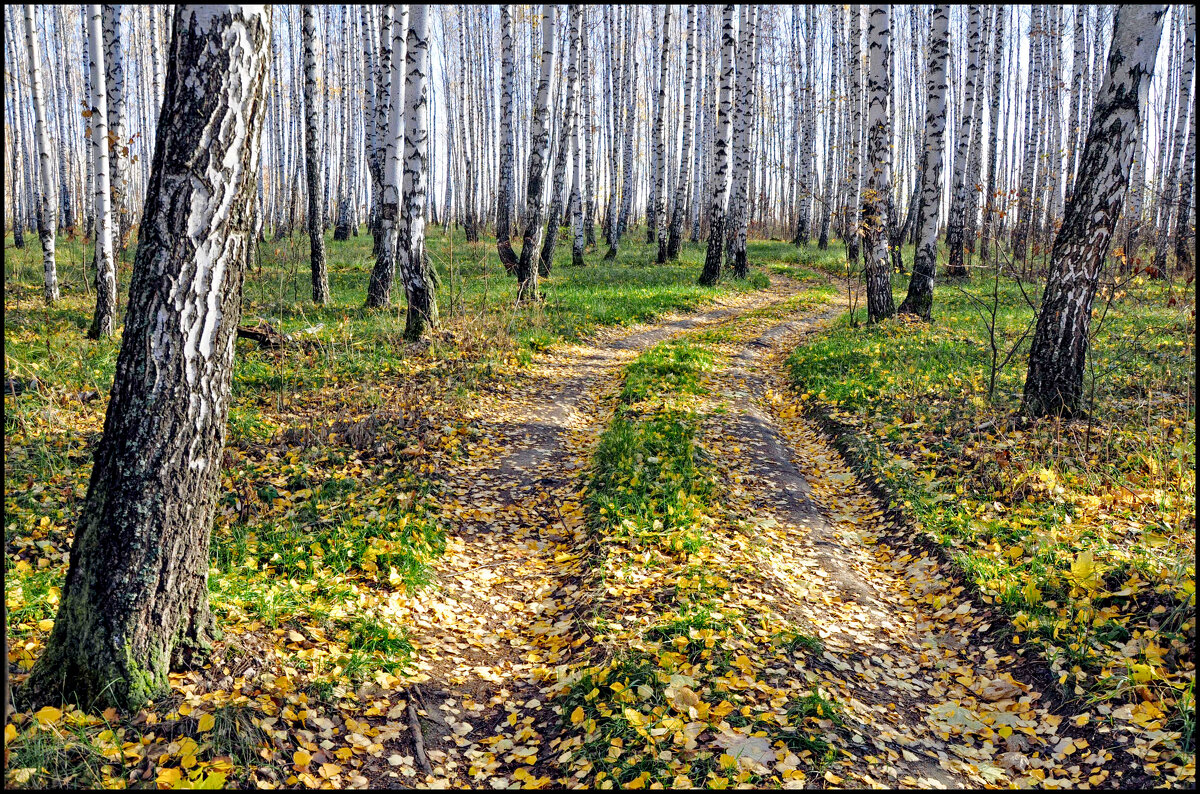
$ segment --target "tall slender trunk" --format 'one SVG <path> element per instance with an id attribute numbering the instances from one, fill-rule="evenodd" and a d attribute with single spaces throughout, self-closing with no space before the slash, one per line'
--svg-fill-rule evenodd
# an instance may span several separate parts
<path id="1" fill-rule="evenodd" d="M 546 161 L 549 154 L 549 107 L 550 85 L 557 43 L 556 20 L 557 8 L 555 4 L 544 4 L 542 8 L 542 22 L 541 27 L 543 52 L 533 117 L 526 195 L 526 214 L 522 248 L 516 271 L 519 284 L 518 300 L 535 300 L 539 297 L 538 286 L 538 268 L 535 259 L 539 251 L 543 227 L 542 196 Z"/>
<path id="2" fill-rule="evenodd" d="M 852 187 L 849 205 L 849 220 L 846 246 L 848 262 L 853 269 L 858 266 L 862 236 L 860 218 L 862 179 L 861 145 L 862 135 L 862 100 L 861 5 L 850 5 L 850 49 L 851 67 L 849 72 L 850 80 L 851 123 L 849 164 Z"/>
<path id="3" fill-rule="evenodd" d="M 1027 245 L 1033 218 L 1036 213 L 1034 191 L 1035 187 L 1037 143 L 1038 138 L 1037 127 L 1040 122 L 1039 98 L 1040 94 L 1039 86 L 1041 78 L 1041 55 L 1040 38 L 1044 36 L 1042 28 L 1043 6 L 1033 5 L 1031 9 L 1031 20 L 1028 38 L 1031 60 L 1028 78 L 1024 135 L 1024 153 L 1021 160 L 1021 174 L 1018 196 L 1017 217 L 1011 241 L 1014 255 L 1018 262 L 1024 263 L 1027 256 Z"/>
<path id="4" fill-rule="evenodd" d="M 571 189 L 568 204 L 568 211 L 571 217 L 572 237 L 572 265 L 581 268 L 584 264 L 583 256 L 585 244 L 584 217 L 582 191 L 584 154 L 581 148 L 580 128 L 587 125 L 588 121 L 585 115 L 577 112 L 572 114 L 573 120 L 570 139 L 571 159 L 573 173 Z M 578 17 L 578 23 L 580 46 L 574 48 L 568 71 L 569 90 L 580 90 L 579 79 L 582 72 L 581 67 L 585 62 L 582 57 L 582 43 L 586 40 L 583 7 L 578 5 L 575 10 Z M 572 106 L 572 101 L 568 99 L 568 106 Z M 579 99 L 575 99 L 577 109 Z"/>
<path id="5" fill-rule="evenodd" d="M 623 95 L 626 101 L 624 120 L 621 131 L 623 156 L 622 161 L 622 184 L 620 206 L 609 247 L 604 260 L 613 260 L 617 255 L 619 244 L 628 224 L 631 210 L 635 184 L 634 161 L 634 147 L 637 129 L 635 112 L 637 95 L 637 64 L 634 57 L 635 34 L 639 17 L 639 7 L 633 5 L 626 31 L 626 51 L 624 63 Z"/>
<path id="6" fill-rule="evenodd" d="M 838 127 L 837 99 L 838 75 L 840 71 L 839 44 L 841 37 L 841 7 L 836 5 L 831 8 L 831 51 L 830 60 L 832 73 L 828 82 L 829 104 L 826 126 L 826 152 L 825 175 L 822 197 L 821 217 L 818 236 L 818 246 L 821 251 L 828 248 L 830 222 L 832 218 L 835 185 L 837 180 L 835 173 L 837 156 L 839 151 L 838 140 L 843 133 Z"/>
<path id="7" fill-rule="evenodd" d="M 1151 80 L 1166 7 L 1161 5 L 1124 5 L 1117 11 L 1104 86 L 1096 100 L 1081 162 L 1077 184 L 1052 250 L 1048 279 L 1031 345 L 1022 409 L 1031 416 L 1074 416 L 1081 408 L 1091 313 L 1099 278 L 1124 197 L 1147 91 L 1142 84 Z"/>
<path id="8" fill-rule="evenodd" d="M 396 271 L 397 232 L 400 221 L 400 197 L 404 135 L 404 104 L 408 5 L 403 5 L 400 13 L 391 15 L 390 29 L 381 30 L 381 38 L 389 38 L 389 74 L 387 82 L 387 98 L 388 118 L 383 128 L 382 159 L 383 183 L 379 205 L 378 232 L 379 248 L 368 286 L 366 308 L 380 308 L 390 305 L 392 288 Z"/>
<path id="9" fill-rule="evenodd" d="M 408 17 L 405 53 L 407 75 L 404 84 L 404 97 L 393 96 L 393 102 L 402 103 L 405 115 L 404 132 L 404 161 L 401 191 L 403 204 L 398 226 L 396 260 L 406 292 L 407 304 L 405 340 L 417 341 L 428 327 L 437 328 L 438 312 L 435 289 L 435 278 L 427 256 L 425 244 L 425 212 L 428 147 L 427 111 L 428 53 L 428 5 L 416 4 L 411 7 Z"/>
<path id="10" fill-rule="evenodd" d="M 709 236 L 704 267 L 699 282 L 706 286 L 714 286 L 720 279 L 724 239 L 731 131 L 732 98 L 734 87 L 734 60 L 736 52 L 736 41 L 733 33 L 735 6 L 728 3 L 723 9 L 720 99 L 714 146 L 715 163 L 710 208 Z"/>
<path id="11" fill-rule="evenodd" d="M 308 216 L 307 221 L 310 240 L 310 263 L 313 301 L 320 306 L 329 300 L 329 291 L 325 244 L 323 232 L 323 170 L 321 166 L 319 115 L 320 111 L 317 94 L 317 71 L 315 17 L 314 6 L 306 3 L 303 9 L 304 94 L 305 134 L 305 156 L 308 185 Z"/>
<path id="12" fill-rule="evenodd" d="M 563 213 L 562 191 L 567 167 L 572 153 L 571 141 L 575 133 L 578 102 L 578 71 L 577 62 L 579 55 L 580 29 L 580 5 L 571 3 L 568 12 L 568 37 L 566 105 L 561 128 L 559 148 L 556 154 L 546 232 L 542 245 L 539 264 L 539 276 L 546 277 L 550 274 L 558 237 L 560 219 Z"/>
<path id="13" fill-rule="evenodd" d="M 161 124 L 157 131 L 149 193 L 135 260 L 125 325 L 102 439 L 95 454 L 87 496 L 77 525 L 58 613 L 46 646 L 25 687 L 31 699 L 59 703 L 62 694 L 86 707 L 110 705 L 132 712 L 149 699 L 169 692 L 169 669 L 202 660 L 216 631 L 208 604 L 208 555 L 232 377 L 235 338 L 250 240 L 267 67 L 270 12 L 265 8 L 182 6 L 176 10 Z M 93 65 L 100 63 L 100 8 L 92 6 Z"/>
<path id="14" fill-rule="evenodd" d="M 755 87 L 754 53 L 756 28 L 759 9 L 757 4 L 743 5 L 743 31 L 738 56 L 738 98 L 740 129 L 735 125 L 734 140 L 734 168 L 732 181 L 727 239 L 727 260 L 731 265 L 735 278 L 745 278 L 748 274 L 748 265 L 746 249 L 749 215 L 748 195 L 751 164 L 750 139 L 754 121 Z"/>
<path id="15" fill-rule="evenodd" d="M 867 186 L 863 206 L 864 243 L 868 320 L 874 322 L 894 314 L 894 306 L 891 288 L 891 269 L 887 229 L 888 205 L 891 194 L 891 140 L 888 101 L 890 90 L 890 5 L 871 5 L 869 9 L 867 38 L 870 64 L 867 89 L 868 99 L 868 134 L 869 146 Z"/>
<path id="16" fill-rule="evenodd" d="M 1184 194 L 1183 181 L 1189 176 L 1185 153 L 1188 144 L 1187 125 L 1189 106 L 1195 63 L 1195 6 L 1187 6 L 1185 10 L 1184 41 L 1182 52 L 1183 61 L 1179 79 L 1176 121 L 1171 149 L 1172 155 L 1168 172 L 1163 175 L 1164 184 L 1161 201 L 1164 208 L 1158 227 L 1152 274 L 1161 277 L 1165 276 L 1167 269 L 1167 255 L 1170 248 L 1172 214 L 1178 217 L 1180 212 L 1176 204 L 1176 196 Z M 1177 223 L 1176 236 L 1183 229 Z M 1191 113 L 1195 113 L 1194 102 Z M 1190 198 L 1190 187 L 1187 191 Z"/>
<path id="17" fill-rule="evenodd" d="M 953 185 L 946 240 L 949 260 L 946 272 L 947 277 L 966 277 L 967 271 L 964 260 L 964 238 L 966 222 L 969 164 L 969 150 L 975 116 L 977 76 L 980 57 L 980 5 L 970 5 L 967 37 L 968 59 L 964 88 L 964 103 L 959 119 L 959 127 L 953 171 Z"/>
<path id="18" fill-rule="evenodd" d="M 946 67 L 949 49 L 949 23 L 950 7 L 946 5 L 935 5 L 932 15 L 929 42 L 929 62 L 927 72 L 927 102 L 923 153 L 921 161 L 921 192 L 916 217 L 918 243 L 914 256 L 912 276 L 906 297 L 899 309 L 899 313 L 910 313 L 930 320 L 936 271 L 938 223 L 942 192 L 942 178 L 947 88 Z"/>
<path id="19" fill-rule="evenodd" d="M 661 26 L 661 50 L 658 74 L 658 88 L 652 139 L 656 178 L 647 205 L 647 244 L 658 244 L 657 262 L 662 263 L 666 257 L 666 213 L 667 177 L 666 142 L 664 126 L 664 117 L 667 98 L 667 80 L 672 5 L 664 4 Z"/>
<path id="20" fill-rule="evenodd" d="M 109 144 L 107 104 L 101 5 L 87 6 L 89 22 L 89 56 L 91 67 L 92 106 L 90 110 L 92 152 L 94 165 L 95 239 L 95 283 L 97 298 L 93 321 L 88 333 L 89 337 L 95 339 L 111 335 L 115 329 L 117 294 L 116 274 L 113 250 L 113 218 L 110 187 Z"/>
<path id="21" fill-rule="evenodd" d="M 673 261 L 678 259 L 685 211 L 685 201 L 687 189 L 687 177 L 689 166 L 693 164 L 689 159 L 693 135 L 693 96 L 696 63 L 698 8 L 696 4 L 688 4 L 688 14 L 686 68 L 683 98 L 683 139 L 679 157 L 679 167 L 673 208 L 671 215 L 665 258 L 660 256 L 660 264 L 666 259 Z"/>
<path id="22" fill-rule="evenodd" d="M 24 16 L 27 50 L 30 66 L 38 158 L 38 170 L 41 184 L 36 206 L 38 231 L 43 253 L 44 298 L 48 304 L 59 300 L 59 291 L 55 255 L 55 241 L 56 225 L 54 213 L 55 203 L 52 199 L 55 191 L 49 135 L 48 135 L 40 53 L 36 34 L 35 6 L 29 5 L 24 7 Z"/>
<path id="23" fill-rule="evenodd" d="M 996 204 L 1003 194 L 997 182 L 997 162 L 1000 143 L 999 129 L 1001 86 L 1001 72 L 1003 53 L 1005 42 L 1005 22 L 1010 10 L 1005 6 L 997 6 L 996 11 L 997 16 L 993 38 L 991 103 L 990 112 L 990 125 L 983 228 L 980 243 L 980 253 L 982 261 L 988 258 L 990 240 L 997 237 L 996 222 Z"/>
<path id="24" fill-rule="evenodd" d="M 800 169 L 799 185 L 800 201 L 793 243 L 799 246 L 807 243 L 810 235 L 811 209 L 813 198 L 813 184 L 816 180 L 813 165 L 816 117 L 815 106 L 815 66 L 814 61 L 816 34 L 815 6 L 805 6 L 805 55 L 804 78 L 799 119 L 801 124 Z"/>
<path id="25" fill-rule="evenodd" d="M 501 9 L 501 77 L 500 100 L 500 149 L 496 228 L 497 250 L 501 263 L 510 274 L 514 271 L 518 263 L 517 257 L 511 246 L 511 209 L 513 201 L 514 170 L 513 95 L 515 85 L 511 4 L 502 4 Z"/>
<path id="26" fill-rule="evenodd" d="M 105 51 L 105 82 L 108 130 L 112 141 L 109 152 L 110 182 L 113 210 L 116 214 L 116 237 L 114 244 L 118 254 L 125 250 L 131 221 L 131 213 L 129 197 L 129 164 L 130 152 L 125 97 L 124 60 L 124 42 L 121 32 L 122 5 L 103 5 L 103 31 Z"/>

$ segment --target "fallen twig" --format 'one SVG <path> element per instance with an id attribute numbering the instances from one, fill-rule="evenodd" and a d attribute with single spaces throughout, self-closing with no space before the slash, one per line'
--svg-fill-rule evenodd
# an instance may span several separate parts
<path id="1" fill-rule="evenodd" d="M 413 737 L 415 752 L 422 768 L 427 775 L 433 775 L 432 768 L 425 753 L 423 733 L 419 725 L 419 721 L 411 692 L 408 695 L 408 700 L 407 709 L 410 726 L 413 732 Z"/>

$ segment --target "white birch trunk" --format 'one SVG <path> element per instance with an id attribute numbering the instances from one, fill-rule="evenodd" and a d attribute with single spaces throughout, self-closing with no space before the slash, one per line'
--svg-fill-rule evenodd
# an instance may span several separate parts
<path id="1" fill-rule="evenodd" d="M 101 5 L 91 5 L 86 8 L 89 20 L 89 55 L 91 70 L 92 106 L 90 110 L 92 155 L 94 163 L 95 241 L 95 256 L 97 301 L 89 336 L 94 339 L 111 335 L 115 329 L 117 290 L 115 266 L 113 255 L 113 219 L 110 184 L 108 118 L 104 60 L 102 11 Z"/>
<path id="2" fill-rule="evenodd" d="M 906 297 L 898 312 L 914 314 L 928 320 L 931 314 L 934 285 L 936 276 L 938 224 L 942 194 L 942 175 L 944 155 L 944 136 L 946 125 L 946 100 L 947 86 L 946 67 L 949 49 L 949 25 L 950 7 L 946 5 L 935 5 L 932 16 L 929 43 L 929 63 L 927 73 L 927 104 L 925 122 L 924 146 L 921 162 L 921 180 L 922 186 L 917 213 L 917 244 L 913 264 L 913 272 Z"/>
<path id="3" fill-rule="evenodd" d="M 734 21 L 735 5 L 727 4 L 723 8 L 722 38 L 720 71 L 721 77 L 720 94 L 714 151 L 715 162 L 709 215 L 710 219 L 709 235 L 704 268 L 700 277 L 700 284 L 707 286 L 714 286 L 720 279 L 725 236 L 725 227 L 731 136 L 732 99 L 734 88 L 734 60 L 736 52 L 736 40 L 734 34 Z"/>
<path id="4" fill-rule="evenodd" d="M 427 109 L 428 57 L 428 5 L 416 4 L 409 11 L 405 53 L 407 66 L 403 103 L 405 115 L 404 129 L 403 208 L 400 219 L 396 249 L 397 262 L 405 288 L 408 304 L 404 336 L 409 341 L 417 341 L 427 328 L 437 328 L 438 314 L 433 273 L 427 256 L 425 244 L 425 208 L 428 149 Z"/>
<path id="5" fill-rule="evenodd" d="M 55 241 L 56 225 L 54 211 L 56 202 L 51 199 L 55 191 L 50 142 L 48 134 L 40 52 L 35 31 L 35 6 L 27 5 L 24 9 L 25 30 L 32 85 L 32 96 L 35 119 L 35 136 L 38 154 L 38 170 L 41 188 L 37 197 L 37 217 L 39 236 L 43 252 L 43 269 L 44 297 L 47 303 L 58 301 L 59 293 L 55 256 Z"/>
<path id="6" fill-rule="evenodd" d="M 870 5 L 869 9 L 867 37 L 870 63 L 867 83 L 868 109 L 868 155 L 867 184 L 863 199 L 864 248 L 868 320 L 873 323 L 894 314 L 894 306 L 891 289 L 891 268 L 887 227 L 888 204 L 891 193 L 891 135 L 888 108 L 891 51 L 890 30 L 890 5 Z"/>

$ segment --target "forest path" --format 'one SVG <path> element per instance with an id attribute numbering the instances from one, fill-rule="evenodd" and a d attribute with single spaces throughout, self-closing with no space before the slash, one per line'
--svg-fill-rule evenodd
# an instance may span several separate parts
<path id="1" fill-rule="evenodd" d="M 813 421 L 799 415 L 783 363 L 798 342 L 845 309 L 840 296 L 813 309 L 792 280 L 775 279 L 771 289 L 648 327 L 609 333 L 601 339 L 540 357 L 524 378 L 480 400 L 476 414 L 485 426 L 470 462 L 449 474 L 456 500 L 443 505 L 452 521 L 446 554 L 436 563 L 438 587 L 402 600 L 421 676 L 416 706 L 433 776 L 422 774 L 408 734 L 386 743 L 392 765 L 365 771 L 373 785 L 543 786 L 593 783 L 597 772 L 578 750 L 582 726 L 566 732 L 552 696 L 560 682 L 599 656 L 638 646 L 649 626 L 662 624 L 662 586 L 680 571 L 646 567 L 604 592 L 617 573 L 597 567 L 596 543 L 583 526 L 584 473 L 625 365 L 651 344 L 688 335 L 718 353 L 717 365 L 704 379 L 709 390 L 700 439 L 719 469 L 729 509 L 749 518 L 750 529 L 718 525 L 692 567 L 710 571 L 728 585 L 714 603 L 742 629 L 725 638 L 732 685 L 703 689 L 703 698 L 736 703 L 751 720 L 715 719 L 689 742 L 735 758 L 726 774 L 752 780 L 782 779 L 784 785 L 955 788 L 1014 783 L 1022 786 L 1100 784 L 1113 757 L 1094 734 L 1045 708 L 1020 659 L 989 641 L 989 610 L 970 600 L 936 556 L 890 526 L 880 502 L 857 478 Z M 804 725 L 834 750 L 826 760 L 772 748 L 752 732 L 764 725 L 815 693 L 836 706 L 834 719 L 805 718 Z M 819 651 L 779 650 L 780 629 L 820 638 Z M 624 573 L 637 558 L 624 557 Z"/>
<path id="2" fill-rule="evenodd" d="M 1106 748 L 1112 741 L 1083 714 L 1072 721 L 1048 706 L 1038 688 L 1034 663 L 993 642 L 988 632 L 994 618 L 988 606 L 971 598 L 943 562 L 908 529 L 894 526 L 876 495 L 860 481 L 813 419 L 801 413 L 787 373 L 786 358 L 817 326 L 801 316 L 768 326 L 757 337 L 725 346 L 729 364 L 713 375 L 709 385 L 724 410 L 712 413 L 705 446 L 720 451 L 721 467 L 738 498 L 757 524 L 748 556 L 731 549 L 729 568 L 749 557 L 746 575 L 733 584 L 760 601 L 759 615 L 778 615 L 822 640 L 822 652 L 795 661 L 790 673 L 835 702 L 842 725 L 826 725 L 826 738 L 838 754 L 822 771 L 823 784 L 860 787 L 974 788 L 985 785 L 1052 786 L 1101 785 L 1125 763 Z"/>
<path id="3" fill-rule="evenodd" d="M 803 290 L 793 279 L 773 277 L 770 288 L 716 300 L 695 313 L 674 313 L 653 324 L 601 330 L 588 343 L 564 347 L 539 356 L 518 380 L 483 395 L 471 411 L 479 432 L 469 460 L 460 469 L 445 472 L 456 500 L 443 504 L 450 522 L 446 552 L 435 564 L 437 587 L 404 598 L 396 613 L 409 628 L 417 668 L 429 679 L 417 686 L 420 723 L 435 785 L 483 785 L 511 769 L 535 764 L 562 720 L 541 692 L 585 642 L 574 636 L 576 601 L 588 543 L 579 491 L 595 438 L 603 428 L 598 398 L 612 387 L 624 366 L 649 346 L 694 330 L 720 325 L 757 309 L 781 303 Z M 391 766 L 365 770 L 374 787 L 426 783 L 410 737 L 404 735 L 386 744 Z"/>

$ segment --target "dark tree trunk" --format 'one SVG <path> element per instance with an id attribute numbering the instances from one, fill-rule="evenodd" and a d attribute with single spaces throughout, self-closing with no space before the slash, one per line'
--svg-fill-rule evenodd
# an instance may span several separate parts
<path id="1" fill-rule="evenodd" d="M 177 5 L 161 122 L 158 130 L 149 191 L 130 288 L 124 333 L 102 440 L 96 452 L 88 493 L 76 531 L 60 608 L 46 648 L 33 669 L 26 691 L 35 700 L 58 702 L 59 694 L 86 705 L 109 704 L 129 710 L 169 690 L 168 669 L 200 659 L 215 632 L 206 594 L 209 541 L 225 431 L 241 291 L 251 240 L 269 34 L 269 13 Z"/>
<path id="2" fill-rule="evenodd" d="M 1048 281 L 1033 338 L 1023 399 L 1023 411 L 1033 416 L 1074 416 L 1080 409 L 1091 312 L 1101 270 L 1123 202 L 1144 107 L 1144 86 L 1151 78 L 1166 7 L 1161 5 L 1121 5 L 1115 21 L 1105 85 L 1094 106 L 1076 185 L 1052 250 Z"/>

